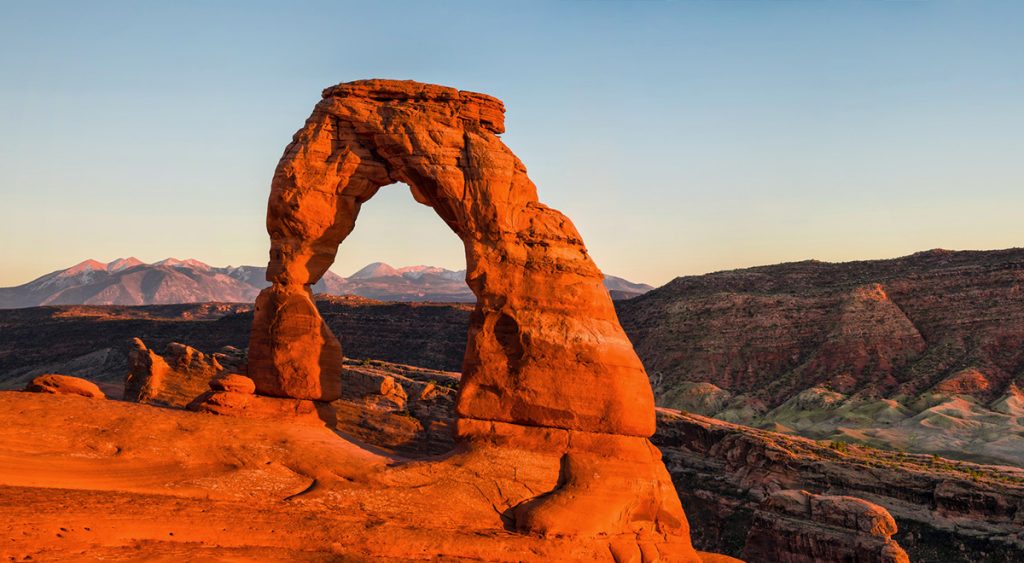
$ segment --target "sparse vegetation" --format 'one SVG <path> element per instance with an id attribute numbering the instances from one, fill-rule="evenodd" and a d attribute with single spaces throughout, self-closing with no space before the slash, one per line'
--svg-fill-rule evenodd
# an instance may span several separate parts
<path id="1" fill-rule="evenodd" d="M 835 451 L 842 453 L 849 453 L 849 445 L 847 442 L 840 440 L 832 440 L 829 444 L 829 448 Z"/>

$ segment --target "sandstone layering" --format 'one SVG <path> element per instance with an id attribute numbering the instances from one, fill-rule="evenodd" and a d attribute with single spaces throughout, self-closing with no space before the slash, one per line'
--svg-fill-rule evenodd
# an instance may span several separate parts
<path id="1" fill-rule="evenodd" d="M 353 229 L 361 205 L 386 184 L 407 183 L 415 200 L 432 208 L 463 241 L 467 259 L 466 280 L 478 300 L 470 324 L 457 407 L 456 434 L 469 449 L 523 450 L 562 456 L 556 487 L 520 501 L 511 511 L 514 529 L 532 534 L 582 536 L 610 535 L 617 558 L 698 560 L 689 540 L 689 527 L 658 450 L 649 443 L 655 424 L 653 396 L 645 371 L 621 327 L 599 272 L 570 219 L 541 203 L 522 163 L 497 137 L 504 132 L 503 104 L 490 96 L 408 81 L 368 80 L 331 86 L 285 151 L 274 176 L 266 217 L 271 246 L 267 277 L 272 284 L 257 297 L 250 343 L 248 372 L 259 395 L 325 402 L 341 397 L 342 348 L 317 311 L 310 289 L 333 263 L 338 247 Z"/>

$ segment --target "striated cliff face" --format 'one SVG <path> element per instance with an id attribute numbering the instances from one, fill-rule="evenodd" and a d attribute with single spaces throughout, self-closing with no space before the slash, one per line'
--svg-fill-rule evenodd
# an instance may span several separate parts
<path id="1" fill-rule="evenodd" d="M 869 563 L 910 563 L 907 554 L 891 537 L 898 531 L 896 523 L 890 514 L 882 507 L 855 497 L 819 495 L 802 490 L 782 490 L 770 495 L 755 512 L 743 554 L 744 559 L 751 562 L 770 561 L 781 563 L 815 563 L 821 561 L 855 561 Z"/>
<path id="2" fill-rule="evenodd" d="M 898 259 L 835 264 L 804 262 L 679 278 L 645 295 L 618 304 L 620 318 L 650 374 L 659 404 L 750 425 L 817 438 L 839 439 L 982 461 L 1024 463 L 1019 390 L 1024 383 L 1024 249 L 980 252 L 929 251 Z"/>
<path id="3" fill-rule="evenodd" d="M 983 374 L 990 384 L 978 398 L 992 398 L 1024 378 L 1024 248 L 1001 251 L 977 252 L 929 251 L 898 259 L 831 264 L 811 261 L 679 278 L 654 291 L 619 305 L 619 313 L 649 371 L 660 379 L 658 391 L 663 395 L 683 381 L 703 381 L 764 402 L 766 407 L 776 407 L 806 388 L 821 385 L 841 393 L 868 391 L 884 394 L 919 394 L 960 369 L 972 368 Z"/>
<path id="4" fill-rule="evenodd" d="M 765 502 L 781 491 L 803 490 L 820 495 L 855 497 L 884 508 L 895 520 L 900 530 L 892 536 L 914 561 L 971 562 L 997 562 L 1019 560 L 1024 552 L 1024 469 L 958 462 L 934 456 L 907 454 L 836 442 L 826 443 L 742 426 L 662 408 L 659 412 L 659 429 L 653 440 L 664 454 L 666 463 L 681 494 L 686 511 L 700 525 L 693 526 L 694 545 L 738 556 L 762 531 L 772 529 L 764 519 L 778 519 L 779 505 Z M 783 552 L 800 551 L 810 546 L 811 529 L 821 523 L 812 519 L 801 525 L 793 521 L 792 510 L 773 536 L 792 543 L 777 543 L 774 548 Z M 856 541 L 869 540 L 850 533 L 846 537 Z M 765 547 L 752 547 L 758 553 L 765 553 Z M 823 530 L 831 538 L 836 530 Z M 821 543 L 821 549 L 838 549 Z"/>

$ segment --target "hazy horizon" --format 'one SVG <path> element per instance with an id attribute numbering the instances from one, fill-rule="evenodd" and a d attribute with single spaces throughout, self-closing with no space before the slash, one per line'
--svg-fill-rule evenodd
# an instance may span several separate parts
<path id="1" fill-rule="evenodd" d="M 35 2 L 5 5 L 0 25 L 0 69 L 6 81 L 0 93 L 0 167 L 3 171 L 0 286 L 14 286 L 85 260 L 194 258 L 213 265 L 266 265 L 268 242 L 263 222 L 270 179 L 281 152 L 328 84 L 372 77 L 406 78 L 488 93 L 504 100 L 507 110 L 505 142 L 524 161 L 544 203 L 565 212 L 576 223 L 600 269 L 609 274 L 657 286 L 677 276 L 809 259 L 833 262 L 897 257 L 935 248 L 984 251 L 1024 245 L 1019 216 L 1024 196 L 1024 5 L 1011 2 L 830 3 L 642 2 L 483 4 L 337 3 L 106 3 Z M 462 244 L 430 209 L 415 203 L 404 186 L 395 184 L 368 202 L 332 270 L 346 276 L 370 262 L 465 268 Z"/>

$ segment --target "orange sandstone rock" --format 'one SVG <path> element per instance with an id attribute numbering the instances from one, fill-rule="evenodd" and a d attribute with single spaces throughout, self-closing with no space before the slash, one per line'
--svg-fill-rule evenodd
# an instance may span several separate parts
<path id="1" fill-rule="evenodd" d="M 128 356 L 129 373 L 125 377 L 124 399 L 133 402 L 160 404 L 170 406 L 184 407 L 199 395 L 206 391 L 210 380 L 225 371 L 216 354 L 205 354 L 189 346 L 178 343 L 170 343 L 162 355 L 146 347 L 141 339 L 135 338 L 131 341 Z"/>
<path id="2" fill-rule="evenodd" d="M 307 424 L 335 426 L 337 419 L 333 409 L 326 403 L 304 399 L 284 398 L 261 396 L 255 394 L 255 383 L 249 378 L 239 374 L 224 374 L 209 381 L 210 390 L 196 398 L 186 407 L 190 410 L 214 414 L 264 420 L 285 420 Z"/>
<path id="3" fill-rule="evenodd" d="M 306 424 L 334 426 L 336 416 L 327 404 L 310 400 L 267 397 L 233 391 L 213 391 L 202 396 L 194 403 L 189 405 L 189 409 L 194 411 L 264 420 L 287 420 Z"/>
<path id="4" fill-rule="evenodd" d="M 485 95 L 405 81 L 367 80 L 331 87 L 286 150 L 276 170 L 268 206 L 267 225 L 272 241 L 268 277 L 275 284 L 259 296 L 249 352 L 250 372 L 261 394 L 330 400 L 334 395 L 316 396 L 316 390 L 329 385 L 326 359 L 338 354 L 303 287 L 318 281 L 333 261 L 339 244 L 353 230 L 360 206 L 383 186 L 397 182 L 408 183 L 416 200 L 433 208 L 464 242 L 467 258 L 467 281 L 479 300 L 470 327 L 458 413 L 465 417 L 588 431 L 647 436 L 654 430 L 653 397 L 644 370 L 617 320 L 611 300 L 577 230 L 566 216 L 540 203 L 523 164 L 496 136 L 504 131 L 502 102 Z"/>
<path id="5" fill-rule="evenodd" d="M 105 394 L 94 383 L 77 377 L 55 374 L 45 374 L 35 378 L 26 386 L 25 391 L 39 393 L 61 394 L 68 395 L 79 395 L 84 397 L 106 399 Z"/>
<path id="6" fill-rule="evenodd" d="M 432 208 L 463 241 L 467 259 L 467 282 L 478 300 L 471 319 L 457 406 L 459 439 L 471 448 L 502 448 L 562 457 L 561 475 L 553 488 L 521 503 L 512 512 L 517 530 L 546 535 L 607 535 L 614 538 L 615 559 L 699 561 L 690 543 L 687 521 L 658 453 L 646 439 L 654 432 L 654 401 L 646 373 L 619 323 L 600 271 L 593 262 L 569 218 L 541 203 L 522 163 L 497 137 L 504 131 L 503 104 L 490 96 L 409 81 L 365 80 L 330 87 L 284 153 L 275 172 L 268 204 L 267 227 L 272 242 L 266 279 L 274 284 L 257 298 L 249 351 L 249 372 L 259 395 L 328 401 L 338 397 L 342 350 L 316 311 L 309 291 L 333 262 L 339 245 L 353 229 L 361 205 L 387 184 L 405 182 L 417 201 Z"/>
<path id="7" fill-rule="evenodd" d="M 250 343 L 250 356 L 247 370 L 261 394 L 279 397 L 331 401 L 340 397 L 340 381 L 342 352 L 340 344 L 323 321 L 312 299 L 312 294 L 308 286 L 275 284 L 261 292 L 256 301 Z"/>
<path id="8" fill-rule="evenodd" d="M 253 394 L 255 391 L 255 384 L 251 379 L 243 375 L 231 373 L 219 376 L 211 380 L 209 384 L 211 389 L 215 391 L 219 391 L 236 392 L 246 394 Z"/>

